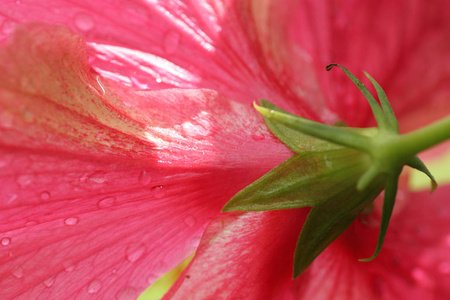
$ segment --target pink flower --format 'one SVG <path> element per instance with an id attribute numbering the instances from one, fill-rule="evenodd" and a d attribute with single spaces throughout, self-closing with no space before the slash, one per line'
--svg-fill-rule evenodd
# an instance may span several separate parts
<path id="1" fill-rule="evenodd" d="M 60 0 L 4 1 L 0 7 L 1 36 L 0 63 L 0 299 L 133 299 L 160 276 L 196 250 L 195 259 L 165 298 L 185 299 L 442 299 L 450 294 L 450 186 L 441 186 L 431 197 L 428 192 L 414 193 L 405 189 L 399 196 L 384 248 L 376 260 L 367 264 L 356 261 L 372 253 L 378 232 L 379 208 L 361 217 L 298 278 L 292 280 L 292 261 L 297 238 L 308 209 L 244 213 L 221 213 L 221 208 L 235 193 L 293 154 L 267 130 L 262 118 L 250 104 L 262 97 L 289 111 L 329 124 L 341 120 L 352 126 L 367 126 L 373 123 L 368 105 L 344 75 L 325 73 L 324 66 L 335 61 L 356 72 L 366 69 L 385 89 L 399 117 L 401 129 L 408 131 L 450 113 L 450 6 L 444 1 L 271 1 L 67 1 Z"/>

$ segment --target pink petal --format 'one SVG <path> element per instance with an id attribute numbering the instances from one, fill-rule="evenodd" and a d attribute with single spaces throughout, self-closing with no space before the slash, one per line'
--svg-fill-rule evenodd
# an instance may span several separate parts
<path id="1" fill-rule="evenodd" d="M 173 87 L 213 89 L 230 98 L 249 103 L 261 98 L 269 99 L 274 103 L 289 105 L 297 112 L 316 119 L 320 117 L 299 101 L 299 97 L 286 86 L 279 85 L 278 74 L 269 70 L 252 31 L 253 21 L 246 5 L 239 1 L 230 0 L 224 1 L 203 0 L 175 1 L 129 1 L 119 4 L 103 1 L 83 1 L 41 0 L 17 4 L 17 1 L 7 0 L 0 9 L 0 13 L 4 16 L 3 27 L 10 28 L 17 23 L 38 21 L 63 24 L 82 34 L 90 44 L 90 57 L 93 67 L 103 76 L 142 89 L 157 89 Z M 326 112 L 327 108 L 323 106 L 319 111 Z"/>
<path id="2" fill-rule="evenodd" d="M 207 228 L 192 263 L 164 299 L 282 299 L 292 284 L 292 261 L 296 243 L 307 209 L 262 212 L 240 213 L 230 213 L 224 214 L 215 219 Z"/>
<path id="3" fill-rule="evenodd" d="M 367 102 L 346 76 L 339 72 L 328 73 L 323 70 L 328 63 L 341 63 L 354 72 L 359 78 L 363 78 L 362 70 L 368 71 L 385 89 L 399 116 L 416 111 L 422 112 L 423 108 L 431 106 L 443 106 L 449 96 L 449 89 L 448 85 L 450 56 L 450 3 L 446 1 L 436 1 L 431 3 L 426 1 L 344 1 L 321 0 L 317 1 L 290 1 L 252 1 L 254 15 L 258 33 L 262 43 L 265 57 L 271 57 L 270 66 L 280 72 L 279 79 L 283 82 L 288 82 L 292 90 L 301 89 L 303 97 L 314 110 L 319 111 L 318 106 L 327 106 L 349 125 L 360 126 L 370 125 L 373 121 Z M 445 111 L 449 114 L 449 108 L 447 104 Z"/>
<path id="4" fill-rule="evenodd" d="M 0 174 L 2 182 L 0 193 L 0 276 L 3 284 L 2 297 L 19 299 L 84 298 L 90 293 L 95 298 L 133 299 L 155 279 L 193 252 L 204 228 L 233 194 L 291 155 L 290 151 L 270 135 L 260 117 L 250 105 L 233 102 L 214 92 L 205 90 L 134 91 L 99 76 L 88 67 L 84 40 L 64 28 L 34 24 L 18 28 L 0 51 L 3 61 L 0 74 Z"/>
<path id="5" fill-rule="evenodd" d="M 450 225 L 448 196 L 450 185 L 438 189 L 432 197 L 427 193 L 410 194 L 407 199 L 402 193 L 397 200 L 396 210 L 389 229 L 384 248 L 376 260 L 369 263 L 361 263 L 356 260 L 372 254 L 378 233 L 379 221 L 379 211 L 370 215 L 362 215 L 347 231 L 319 256 L 309 269 L 297 279 L 292 280 L 292 263 L 294 247 L 306 211 L 301 209 L 269 212 L 226 214 L 218 217 L 208 226 L 192 263 L 164 299 L 183 299 L 187 297 L 197 299 L 237 298 L 254 299 L 385 299 L 391 300 L 410 299 L 443 299 L 449 294 L 450 272 L 450 260 L 449 249 Z"/>

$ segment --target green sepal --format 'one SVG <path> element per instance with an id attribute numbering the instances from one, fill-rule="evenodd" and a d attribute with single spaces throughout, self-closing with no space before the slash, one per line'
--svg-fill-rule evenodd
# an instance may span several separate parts
<path id="1" fill-rule="evenodd" d="M 335 66 L 339 67 L 352 81 L 358 88 L 366 98 L 371 108 L 378 125 L 381 130 L 383 130 L 390 127 L 389 122 L 385 114 L 381 108 L 378 103 L 370 92 L 360 80 L 352 73 L 344 67 L 338 64 L 330 64 L 326 66 L 326 70 L 329 71 Z M 378 91 L 377 87 L 375 86 Z"/>
<path id="2" fill-rule="evenodd" d="M 362 262 L 367 262 L 372 260 L 376 258 L 382 248 L 387 231 L 390 220 L 394 206 L 398 187 L 398 181 L 402 168 L 399 168 L 389 175 L 386 181 L 385 193 L 384 198 L 382 216 L 379 234 L 377 242 L 376 248 L 373 254 L 370 258 L 362 259 L 358 260 Z"/>
<path id="3" fill-rule="evenodd" d="M 266 123 L 273 134 L 297 154 L 284 162 L 239 192 L 223 207 L 223 211 L 259 211 L 285 209 L 314 206 L 327 201 L 346 201 L 338 198 L 342 191 L 354 186 L 358 178 L 363 174 L 370 164 L 370 159 L 367 154 L 301 133 L 269 118 L 265 118 Z M 268 109 L 289 114 L 267 101 L 261 100 L 261 106 Z M 374 134 L 374 129 L 349 129 L 349 131 L 357 131 L 369 135 Z"/>
<path id="4" fill-rule="evenodd" d="M 314 206 L 327 202 L 340 202 L 348 200 L 340 197 L 349 197 L 353 192 L 357 180 L 365 170 L 370 162 L 368 157 L 364 153 L 348 148 L 337 149 L 315 152 L 307 152 L 295 155 L 278 166 L 239 192 L 224 206 L 223 211 L 259 211 L 285 209 Z M 350 191 L 344 195 L 343 191 Z"/>
<path id="5" fill-rule="evenodd" d="M 294 278 L 298 276 L 312 263 L 314 259 L 332 243 L 335 239 L 341 235 L 364 209 L 369 206 L 372 202 L 383 189 L 385 181 L 385 176 L 379 175 L 364 191 L 357 191 L 355 187 L 356 181 L 353 184 L 341 189 L 338 194 L 314 207 L 310 211 L 300 234 L 294 256 Z"/>
<path id="6" fill-rule="evenodd" d="M 304 134 L 336 144 L 364 151 L 368 151 L 371 146 L 370 144 L 371 140 L 366 135 L 344 127 L 337 127 L 309 120 L 286 112 L 280 109 L 275 109 L 268 107 L 260 106 L 254 103 L 254 107 L 262 114 L 266 121 L 270 120 L 273 122 L 278 122 L 288 127 Z M 265 105 L 269 102 L 265 101 L 263 102 Z"/>
<path id="7" fill-rule="evenodd" d="M 397 119 L 385 93 L 381 86 L 380 86 L 376 80 L 371 77 L 368 73 L 364 71 L 365 76 L 370 80 L 372 84 L 375 88 L 382 107 L 384 115 L 386 119 L 389 124 L 390 129 L 394 132 L 398 133 L 399 131 L 399 125 Z"/>
<path id="8" fill-rule="evenodd" d="M 414 156 L 414 157 L 408 160 L 406 164 L 407 165 L 422 172 L 428 176 L 430 178 L 431 184 L 430 192 L 432 193 L 437 187 L 437 182 L 434 177 L 431 173 L 426 166 L 418 156 Z"/>
<path id="9" fill-rule="evenodd" d="M 281 141 L 293 151 L 297 153 L 300 153 L 312 151 L 315 152 L 342 148 L 342 146 L 337 145 L 321 139 L 303 133 L 297 130 L 291 128 L 277 121 L 271 120 L 270 118 L 264 117 L 265 122 L 272 133 Z M 278 107 L 266 100 L 260 100 L 261 107 L 279 112 L 291 116 L 298 117 Z"/>

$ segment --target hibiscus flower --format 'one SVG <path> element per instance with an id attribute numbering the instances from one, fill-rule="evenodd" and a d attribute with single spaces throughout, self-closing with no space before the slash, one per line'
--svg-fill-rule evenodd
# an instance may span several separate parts
<path id="1" fill-rule="evenodd" d="M 308 208 L 260 212 L 221 212 L 223 206 L 237 192 L 294 154 L 271 133 L 260 114 L 253 109 L 252 102 L 262 97 L 295 114 L 330 125 L 341 120 L 350 126 L 370 126 L 374 124 L 368 104 L 343 74 L 324 72 L 326 64 L 337 61 L 355 72 L 366 70 L 385 88 L 404 133 L 449 114 L 450 44 L 450 6 L 444 1 L 277 1 L 67 1 L 59 0 L 5 1 L 1 4 L 0 89 L 0 299 L 134 299 L 156 279 L 196 251 L 194 259 L 165 298 L 180 299 L 441 299 L 450 293 L 450 221 L 449 186 L 440 186 L 431 197 L 427 192 L 410 192 L 403 183 L 382 252 L 374 262 L 362 263 L 356 260 L 372 254 L 378 233 L 380 210 L 377 202 L 372 213 L 361 215 L 341 237 L 331 244 L 302 275 L 293 280 L 293 253 Z"/>

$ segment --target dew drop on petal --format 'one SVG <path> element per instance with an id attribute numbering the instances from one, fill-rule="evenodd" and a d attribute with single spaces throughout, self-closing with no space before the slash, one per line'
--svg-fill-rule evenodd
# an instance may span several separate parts
<path id="1" fill-rule="evenodd" d="M 146 246 L 142 244 L 135 244 L 133 245 L 129 245 L 126 249 L 126 257 L 129 262 L 134 262 L 141 258 L 145 252 L 146 250 Z"/>
<path id="2" fill-rule="evenodd" d="M 48 288 L 50 288 L 53 284 L 55 280 L 53 277 L 51 277 L 49 278 L 44 281 L 44 285 Z"/>
<path id="3" fill-rule="evenodd" d="M 163 38 L 163 45 L 164 51 L 168 54 L 173 54 L 178 48 L 180 40 L 180 35 L 178 32 L 172 31 L 170 31 L 166 33 Z"/>
<path id="4" fill-rule="evenodd" d="M 20 267 L 18 268 L 17 268 L 13 271 L 12 275 L 16 278 L 19 279 L 23 277 L 24 276 L 24 272 L 22 268 Z"/>
<path id="5" fill-rule="evenodd" d="M 25 226 L 34 226 L 38 224 L 39 224 L 39 222 L 34 220 L 30 220 L 32 221 L 27 221 L 25 224 Z"/>
<path id="6" fill-rule="evenodd" d="M 144 171 L 141 172 L 138 178 L 138 182 L 143 185 L 148 185 L 151 181 L 152 179 L 150 175 L 150 172 L 144 170 Z"/>
<path id="7" fill-rule="evenodd" d="M 63 261 L 63 266 L 65 271 L 69 273 L 73 271 L 75 268 L 75 266 L 72 261 L 68 260 L 64 262 Z"/>
<path id="8" fill-rule="evenodd" d="M 113 206 L 115 204 L 116 198 L 114 197 L 106 197 L 102 199 L 101 199 L 97 204 L 99 208 L 107 208 Z"/>
<path id="9" fill-rule="evenodd" d="M 106 180 L 106 174 L 103 172 L 99 171 L 92 174 L 88 177 L 88 181 L 100 184 L 104 183 Z"/>
<path id="10" fill-rule="evenodd" d="M 95 25 L 94 21 L 91 16 L 85 13 L 79 13 L 75 15 L 74 20 L 75 25 L 77 29 L 83 32 L 85 32 L 89 31 L 93 29 Z"/>
<path id="11" fill-rule="evenodd" d="M 17 182 L 21 188 L 26 187 L 30 185 L 33 181 L 33 176 L 29 175 L 22 175 L 17 178 Z"/>
<path id="12" fill-rule="evenodd" d="M 126 287 L 122 289 L 116 294 L 116 300 L 126 300 L 135 299 L 137 296 L 137 290 L 134 288 L 130 287 Z"/>
<path id="13" fill-rule="evenodd" d="M 165 195 L 165 191 L 164 186 L 160 185 L 158 186 L 156 186 L 152 187 L 151 191 L 154 197 L 158 199 L 163 198 Z"/>
<path id="14" fill-rule="evenodd" d="M 434 281 L 427 272 L 422 269 L 419 268 L 415 268 L 412 272 L 412 276 L 420 286 L 427 288 L 433 288 L 435 287 L 435 283 Z"/>
<path id="15" fill-rule="evenodd" d="M 193 216 L 187 216 L 184 220 L 185 225 L 188 227 L 192 227 L 194 226 L 196 222 L 196 218 Z"/>
<path id="16" fill-rule="evenodd" d="M 251 135 L 252 139 L 256 141 L 264 140 L 265 138 L 264 134 L 260 133 L 255 134 Z"/>
<path id="17" fill-rule="evenodd" d="M 12 34 L 10 33 L 14 31 L 15 24 L 12 22 L 8 21 L 4 21 L 1 27 L 1 32 L 5 35 L 7 35 Z"/>
<path id="18" fill-rule="evenodd" d="M 4 237 L 6 238 L 2 238 L 1 242 L 2 246 L 7 246 L 11 243 L 11 239 L 8 237 Z"/>
<path id="19" fill-rule="evenodd" d="M 48 191 L 43 191 L 45 192 L 40 193 L 40 199 L 44 201 L 49 200 L 51 195 Z"/>
<path id="20" fill-rule="evenodd" d="M 102 287 L 102 283 L 98 280 L 94 280 L 89 284 L 88 289 L 88 293 L 90 294 L 94 294 L 98 292 Z"/>
<path id="21" fill-rule="evenodd" d="M 147 278 L 147 284 L 151 285 L 152 284 L 157 281 L 159 277 L 155 275 L 149 275 Z"/>
<path id="22" fill-rule="evenodd" d="M 5 195 L 5 199 L 7 204 L 13 204 L 18 197 L 18 195 L 16 194 L 8 194 L 10 195 Z"/>
<path id="23" fill-rule="evenodd" d="M 73 226 L 77 224 L 79 220 L 78 217 L 68 217 L 70 218 L 66 218 L 64 221 L 65 224 L 69 226 Z"/>

